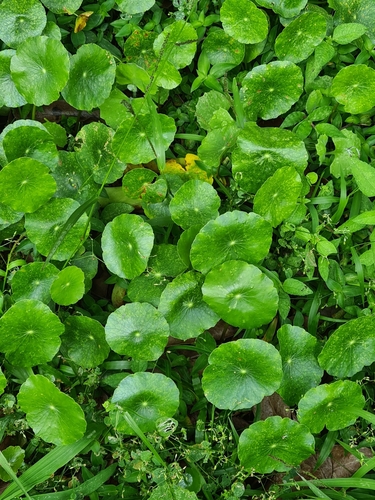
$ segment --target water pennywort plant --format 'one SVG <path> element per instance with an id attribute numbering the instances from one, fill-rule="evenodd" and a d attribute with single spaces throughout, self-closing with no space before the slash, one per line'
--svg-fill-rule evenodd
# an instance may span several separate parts
<path id="1" fill-rule="evenodd" d="M 375 10 L 372 0 L 325 1 L 305 0 L 203 0 L 165 1 L 3 0 L 0 4 L 0 232 L 1 236 L 0 349 L 0 433 L 2 444 L 0 479 L 7 483 L 0 500 L 21 497 L 38 499 L 63 498 L 199 499 L 274 498 L 368 498 L 375 486 L 373 478 L 374 324 L 375 291 L 373 239 L 375 182 L 374 163 Z M 336 478 L 321 471 L 328 459 L 333 463 L 339 448 L 345 471 Z"/>

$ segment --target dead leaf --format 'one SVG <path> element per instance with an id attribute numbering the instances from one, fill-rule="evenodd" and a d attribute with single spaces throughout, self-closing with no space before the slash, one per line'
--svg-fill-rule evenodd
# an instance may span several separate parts
<path id="1" fill-rule="evenodd" d="M 275 393 L 270 396 L 265 396 L 260 404 L 261 409 L 260 416 L 260 420 L 264 420 L 271 416 L 279 416 L 283 418 L 292 418 L 292 412 L 288 405 L 285 403 L 279 394 Z M 256 412 L 258 407 L 253 407 L 254 415 Z"/>
<path id="2" fill-rule="evenodd" d="M 335 445 L 332 450 L 330 455 L 316 471 L 313 470 L 319 457 L 319 454 L 312 455 L 300 465 L 300 474 L 308 480 L 315 479 L 344 478 L 352 477 L 353 474 L 358 470 L 362 463 L 353 455 L 349 453 L 340 445 Z M 373 454 L 370 448 L 360 448 L 358 451 L 368 458 L 372 458 Z M 273 482 L 277 484 L 282 483 L 284 474 L 275 474 L 273 477 Z M 297 476 L 294 479 L 298 481 L 301 478 Z"/>
<path id="3" fill-rule="evenodd" d="M 74 32 L 75 33 L 77 33 L 85 28 L 90 16 L 95 12 L 91 11 L 87 11 L 77 16 L 75 23 Z"/>

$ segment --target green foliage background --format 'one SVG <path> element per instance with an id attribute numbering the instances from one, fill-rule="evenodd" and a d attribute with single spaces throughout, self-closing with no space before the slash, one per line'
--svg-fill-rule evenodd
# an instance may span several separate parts
<path id="1" fill-rule="evenodd" d="M 369 498 L 375 488 L 373 446 L 375 261 L 374 245 L 375 145 L 375 9 L 372 0 L 256 0 L 107 0 L 94 3 L 84 0 L 2 0 L 0 4 L 0 279 L 0 438 L 0 479 L 8 485 L 0 498 L 62 499 L 67 498 L 191 499 L 282 498 Z M 319 467 L 338 447 L 355 457 L 357 466 L 344 477 L 322 479 Z M 314 455 L 316 470 L 307 473 L 305 460 Z"/>

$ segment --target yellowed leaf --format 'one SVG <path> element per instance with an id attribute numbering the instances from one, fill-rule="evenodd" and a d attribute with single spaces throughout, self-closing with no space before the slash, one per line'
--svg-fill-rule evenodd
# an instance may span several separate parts
<path id="1" fill-rule="evenodd" d="M 184 159 L 173 159 L 167 160 L 163 173 L 174 174 L 178 175 L 184 179 L 185 176 L 186 180 L 195 179 L 201 180 L 212 184 L 213 180 L 212 176 L 208 176 L 208 174 L 196 164 L 196 160 L 199 160 L 199 157 L 193 154 L 187 154 Z"/>
<path id="2" fill-rule="evenodd" d="M 87 11 L 77 16 L 74 29 L 74 33 L 77 33 L 85 28 L 89 18 L 94 12 L 92 11 Z"/>

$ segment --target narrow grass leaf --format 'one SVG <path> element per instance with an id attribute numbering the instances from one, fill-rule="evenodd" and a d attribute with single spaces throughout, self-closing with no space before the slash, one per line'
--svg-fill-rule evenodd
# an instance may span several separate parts
<path id="1" fill-rule="evenodd" d="M 66 236 L 72 228 L 89 207 L 91 207 L 98 199 L 97 195 L 84 203 L 77 208 L 68 219 L 65 223 L 60 234 L 59 235 L 46 258 L 45 265 L 52 259 L 56 251 Z"/>
<path id="2" fill-rule="evenodd" d="M 0 500 L 10 500 L 18 497 L 23 494 L 23 491 L 28 491 L 36 485 L 48 479 L 58 469 L 63 466 L 93 442 L 97 438 L 99 433 L 98 431 L 95 431 L 88 437 L 83 438 L 72 444 L 68 445 L 58 446 L 55 448 L 27 470 L 19 479 L 22 483 L 24 489 L 20 488 L 17 483 L 13 483 L 0 495 Z"/>
<path id="3" fill-rule="evenodd" d="M 75 498 L 82 498 L 92 494 L 98 490 L 104 483 L 112 477 L 117 467 L 117 463 L 114 463 L 109 467 L 103 470 L 93 477 L 81 484 L 76 488 L 63 491 L 38 495 L 33 495 L 32 500 L 69 500 L 75 494 Z"/>
<path id="4" fill-rule="evenodd" d="M 16 484 L 26 496 L 26 498 L 31 500 L 22 482 L 17 476 L 10 465 L 3 453 L 0 450 L 0 465 Z"/>

